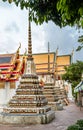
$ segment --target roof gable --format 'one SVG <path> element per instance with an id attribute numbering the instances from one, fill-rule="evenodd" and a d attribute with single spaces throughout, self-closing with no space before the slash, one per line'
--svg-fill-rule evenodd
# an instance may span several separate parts
<path id="1" fill-rule="evenodd" d="M 9 63 L 10 62 L 12 57 L 0 57 L 0 64 Z"/>
<path id="2" fill-rule="evenodd" d="M 13 60 L 15 56 L 15 54 L 4 54 L 0 55 L 0 66 L 3 65 L 3 66 L 6 65 L 11 65 Z"/>

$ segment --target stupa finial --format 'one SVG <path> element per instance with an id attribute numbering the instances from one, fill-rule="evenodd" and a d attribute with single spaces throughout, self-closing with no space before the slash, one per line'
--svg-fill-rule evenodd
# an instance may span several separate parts
<path id="1" fill-rule="evenodd" d="M 32 48 L 31 35 L 31 29 L 30 16 L 30 9 L 29 9 L 28 22 L 29 20 L 28 31 L 28 59 L 32 59 Z"/>

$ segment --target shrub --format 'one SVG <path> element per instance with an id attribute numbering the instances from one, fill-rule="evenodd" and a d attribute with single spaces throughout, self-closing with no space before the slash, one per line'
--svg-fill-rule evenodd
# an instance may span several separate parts
<path id="1" fill-rule="evenodd" d="M 83 127 L 83 119 L 77 120 L 77 123 L 75 123 L 81 127 Z"/>
<path id="2" fill-rule="evenodd" d="M 79 126 L 75 124 L 76 125 L 72 125 L 67 128 L 67 130 L 79 130 Z"/>

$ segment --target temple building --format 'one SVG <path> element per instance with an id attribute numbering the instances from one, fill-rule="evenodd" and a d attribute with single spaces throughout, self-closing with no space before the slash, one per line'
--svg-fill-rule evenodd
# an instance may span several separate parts
<path id="1" fill-rule="evenodd" d="M 0 57 L 0 105 L 5 105 L 7 103 L 14 93 L 19 83 L 19 79 L 20 79 L 22 74 L 24 73 L 25 67 L 27 56 L 22 55 L 21 56 L 19 52 L 20 46 L 15 53 L 11 54 L 1 54 Z M 66 73 L 65 72 L 64 66 L 69 66 L 71 63 L 71 58 L 72 58 L 71 54 L 69 55 L 58 55 L 57 50 L 56 48 L 56 52 L 49 52 L 49 66 L 48 63 L 48 52 L 46 53 L 41 53 L 33 54 L 34 62 L 36 66 L 36 72 L 38 75 L 40 81 L 42 79 L 44 82 L 45 85 L 48 81 L 47 74 L 48 76 L 48 72 L 50 69 L 50 77 L 51 75 L 50 82 L 53 83 L 60 84 L 61 81 L 62 83 L 62 74 Z"/>
<path id="2" fill-rule="evenodd" d="M 19 46 L 16 52 L 12 54 L 4 54 L 0 55 L 0 107 L 2 104 L 2 106 L 6 104 L 7 104 L 7 103 L 14 93 L 16 88 L 19 83 L 19 80 L 22 74 L 24 73 L 25 63 L 24 57 L 20 57 L 19 52 L 20 46 Z"/>

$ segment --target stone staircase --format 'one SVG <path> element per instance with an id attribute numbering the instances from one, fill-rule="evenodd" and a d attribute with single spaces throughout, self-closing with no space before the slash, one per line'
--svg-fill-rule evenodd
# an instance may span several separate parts
<path id="1" fill-rule="evenodd" d="M 57 97 L 57 101 L 58 100 L 64 105 L 68 105 L 69 103 L 67 96 L 67 95 L 64 85 L 63 81 L 56 81 L 55 88 L 55 93 Z"/>

